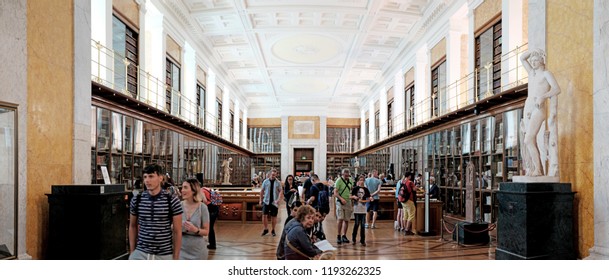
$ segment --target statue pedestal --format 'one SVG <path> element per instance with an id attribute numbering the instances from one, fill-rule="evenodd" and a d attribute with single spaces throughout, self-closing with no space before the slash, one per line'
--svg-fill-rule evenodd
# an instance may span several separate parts
<path id="1" fill-rule="evenodd" d="M 571 191 L 571 183 L 526 183 L 522 182 L 512 183 L 501 183 L 497 196 L 499 207 L 497 222 L 497 238 L 496 259 L 515 259 L 519 260 L 532 259 L 575 259 L 574 233 L 573 226 L 573 201 L 575 193 Z"/>
<path id="2" fill-rule="evenodd" d="M 557 176 L 512 176 L 512 181 L 516 183 L 559 183 L 559 177 Z"/>

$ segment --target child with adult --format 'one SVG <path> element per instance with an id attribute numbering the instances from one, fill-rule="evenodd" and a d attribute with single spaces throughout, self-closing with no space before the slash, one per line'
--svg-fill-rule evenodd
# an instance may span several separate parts
<path id="1" fill-rule="evenodd" d="M 366 246 L 365 237 L 365 229 L 364 225 L 366 217 L 367 209 L 367 203 L 371 201 L 371 197 L 370 192 L 367 188 L 360 183 L 355 186 L 352 191 L 351 195 L 354 197 L 353 202 L 353 211 L 355 219 L 352 234 L 352 244 L 355 245 L 357 236 L 358 226 L 360 229 L 360 243 L 362 246 Z M 364 176 L 360 176 L 357 181 L 359 182 L 364 180 Z"/>

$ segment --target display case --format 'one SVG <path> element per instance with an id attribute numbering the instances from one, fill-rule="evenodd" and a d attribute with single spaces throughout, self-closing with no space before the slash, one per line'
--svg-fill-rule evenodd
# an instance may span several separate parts
<path id="1" fill-rule="evenodd" d="M 458 216 L 465 216 L 465 167 L 470 161 L 474 166 L 474 208 L 476 221 L 492 222 L 496 221 L 498 210 L 497 206 L 496 193 L 501 182 L 511 181 L 512 177 L 521 173 L 521 161 L 519 153 L 518 130 L 518 124 L 522 114 L 520 108 L 471 121 L 427 135 L 427 145 L 425 151 L 427 162 L 425 166 L 435 177 L 441 189 L 441 200 L 443 200 L 446 213 Z"/>
<path id="2" fill-rule="evenodd" d="M 252 159 L 252 166 L 255 174 L 259 174 L 261 172 L 264 174 L 272 169 L 281 170 L 281 154 L 266 154 L 264 155 L 254 156 Z"/>
<path id="3" fill-rule="evenodd" d="M 326 175 L 331 176 L 334 178 L 340 176 L 342 169 L 346 168 L 353 169 L 355 175 L 355 158 L 349 155 L 339 154 L 327 154 Z M 361 172 L 361 168 L 358 168 L 357 172 Z M 321 180 L 325 180 L 325 178 L 320 178 Z"/>

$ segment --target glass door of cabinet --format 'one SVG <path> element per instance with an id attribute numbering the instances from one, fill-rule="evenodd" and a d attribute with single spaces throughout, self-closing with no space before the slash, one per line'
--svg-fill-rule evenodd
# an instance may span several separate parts
<path id="1" fill-rule="evenodd" d="M 493 163 L 492 148 L 494 132 L 494 117 L 491 116 L 481 120 L 481 125 L 482 147 L 481 151 L 482 157 L 482 165 L 481 163 L 482 171 L 482 189 L 491 189 L 493 184 L 492 167 Z"/>
<path id="2" fill-rule="evenodd" d="M 519 124 L 522 117 L 522 110 L 520 109 L 509 111 L 504 113 L 505 141 L 505 151 L 504 155 L 505 161 L 505 169 L 507 173 L 505 180 L 509 182 L 512 181 L 513 176 L 517 176 L 521 174 L 521 161 L 519 147 L 519 135 L 520 133 Z"/>
<path id="3" fill-rule="evenodd" d="M 18 175 L 17 154 L 18 149 L 17 134 L 17 108 L 3 106 L 0 102 L 0 140 L 0 172 L 0 246 L 0 259 L 10 259 L 14 258 L 18 255 L 17 248 L 17 243 L 18 229 L 17 225 L 18 209 L 17 205 L 18 185 Z"/>
<path id="4" fill-rule="evenodd" d="M 505 172 L 504 165 L 504 132 L 503 115 L 499 114 L 493 118 L 495 118 L 494 137 L 493 154 L 492 152 L 493 159 L 492 166 L 493 182 L 492 189 L 496 191 L 499 187 L 499 183 L 504 181 L 504 176 Z"/>

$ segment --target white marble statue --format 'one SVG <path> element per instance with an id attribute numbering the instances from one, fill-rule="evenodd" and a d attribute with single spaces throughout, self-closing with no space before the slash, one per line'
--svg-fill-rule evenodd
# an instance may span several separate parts
<path id="1" fill-rule="evenodd" d="M 223 180 L 222 184 L 231 184 L 230 181 L 230 174 L 232 170 L 231 166 L 230 168 L 230 163 L 232 162 L 232 158 L 228 158 L 227 160 L 224 160 L 221 166 L 223 171 Z"/>
<path id="2" fill-rule="evenodd" d="M 521 55 L 520 59 L 524 67 L 528 73 L 528 96 L 525 102 L 523 118 L 520 124 L 521 132 L 521 152 L 525 175 L 526 177 L 549 176 L 554 177 L 558 176 L 558 156 L 556 115 L 557 111 L 557 96 L 562 91 L 552 73 L 545 68 L 546 56 L 545 51 L 538 49 L 534 49 L 527 51 Z M 550 105 L 547 109 L 547 100 L 550 100 Z M 549 108 L 549 117 L 546 121 L 547 112 Z M 546 158 L 549 163 L 546 165 Z"/>

